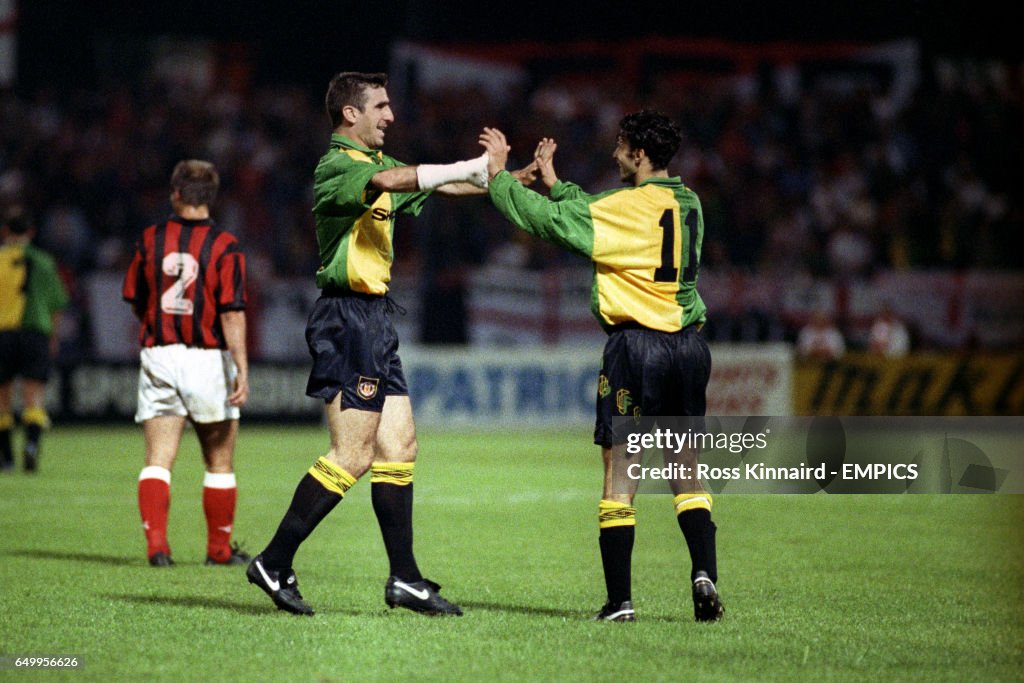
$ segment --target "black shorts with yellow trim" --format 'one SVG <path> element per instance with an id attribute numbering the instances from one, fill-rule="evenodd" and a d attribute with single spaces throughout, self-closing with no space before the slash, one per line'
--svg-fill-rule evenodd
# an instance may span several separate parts
<path id="1" fill-rule="evenodd" d="M 632 431 L 648 429 L 651 418 L 658 416 L 704 416 L 706 411 L 706 391 L 711 369 L 711 356 L 707 345 L 697 326 L 693 325 L 676 332 L 668 333 L 637 326 L 624 326 L 611 331 L 603 353 L 602 368 L 599 376 L 594 439 L 595 444 L 608 448 L 625 442 Z"/>
<path id="2" fill-rule="evenodd" d="M 343 406 L 377 412 L 382 411 L 386 396 L 408 395 L 408 389 L 398 352 L 398 337 L 391 319 L 392 303 L 386 297 L 339 290 L 325 290 L 315 303 L 308 320 L 305 335 L 313 363 L 305 394 L 329 403 L 341 392 Z"/>
<path id="3" fill-rule="evenodd" d="M 52 360 L 50 354 L 50 339 L 47 334 L 33 330 L 18 329 L 0 331 L 0 384 L 7 384 L 17 376 L 42 382 L 48 381 L 52 366 Z"/>

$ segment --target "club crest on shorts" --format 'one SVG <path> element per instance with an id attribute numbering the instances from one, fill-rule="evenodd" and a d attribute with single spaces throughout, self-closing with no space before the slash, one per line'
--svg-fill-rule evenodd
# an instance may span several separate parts
<path id="1" fill-rule="evenodd" d="M 357 384 L 357 392 L 360 398 L 368 400 L 373 398 L 377 395 L 379 383 L 379 379 L 359 376 Z"/>
<path id="2" fill-rule="evenodd" d="M 616 394 L 616 406 L 620 415 L 627 415 L 630 407 L 633 402 L 633 400 L 628 389 L 620 389 Z"/>

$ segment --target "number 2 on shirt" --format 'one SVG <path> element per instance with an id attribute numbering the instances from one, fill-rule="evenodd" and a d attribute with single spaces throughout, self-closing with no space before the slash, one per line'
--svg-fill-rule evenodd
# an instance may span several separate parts
<path id="1" fill-rule="evenodd" d="M 677 282 L 679 270 L 673 266 L 674 258 L 674 232 L 673 209 L 665 209 L 659 221 L 659 225 L 662 229 L 663 235 L 661 253 L 661 266 L 655 270 L 654 278 L 655 282 Z M 687 265 L 683 272 L 683 282 L 691 282 L 695 280 L 698 265 L 695 256 L 698 224 L 696 211 L 692 209 L 686 213 L 685 222 L 688 232 L 687 252 L 683 256 Z"/>
<path id="2" fill-rule="evenodd" d="M 165 313 L 173 315 L 192 315 L 194 310 L 194 302 L 186 296 L 186 290 L 198 279 L 199 265 L 197 261 L 191 254 L 183 252 L 173 252 L 167 254 L 162 260 L 162 270 L 164 274 L 177 278 L 174 283 L 163 293 L 160 300 L 161 310 Z"/>

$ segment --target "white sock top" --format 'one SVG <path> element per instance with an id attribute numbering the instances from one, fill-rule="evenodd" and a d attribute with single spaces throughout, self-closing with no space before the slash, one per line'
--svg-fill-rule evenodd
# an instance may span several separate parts
<path id="1" fill-rule="evenodd" d="M 139 481 L 147 479 L 157 479 L 163 481 L 169 485 L 171 481 L 171 473 L 168 469 L 158 466 L 147 466 L 142 469 L 139 476 Z"/>
<path id="2" fill-rule="evenodd" d="M 206 472 L 204 478 L 203 484 L 205 488 L 224 489 L 236 488 L 236 478 L 234 473 L 216 473 Z"/>

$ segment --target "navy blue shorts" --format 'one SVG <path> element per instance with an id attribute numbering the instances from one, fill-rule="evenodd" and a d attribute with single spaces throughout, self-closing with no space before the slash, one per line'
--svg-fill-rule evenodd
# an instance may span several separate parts
<path id="1" fill-rule="evenodd" d="M 351 292 L 325 293 L 316 302 L 308 320 L 305 335 L 313 363 L 306 391 L 307 395 L 330 402 L 341 392 L 343 406 L 377 412 L 382 410 L 386 396 L 409 394 L 398 351 L 399 341 L 390 315 L 391 303 L 384 297 Z"/>
<path id="2" fill-rule="evenodd" d="M 706 391 L 711 369 L 711 357 L 706 342 L 695 325 L 674 333 L 668 333 L 642 328 L 624 329 L 611 333 L 605 346 L 598 386 L 594 443 L 607 448 L 627 441 L 628 433 L 622 426 L 631 424 L 643 429 L 648 417 L 666 416 L 704 416 L 706 411 Z M 629 417 L 633 420 L 615 420 L 620 429 L 612 429 L 615 417 Z"/>
<path id="3" fill-rule="evenodd" d="M 31 330 L 10 330 L 0 332 L 0 384 L 6 384 L 12 381 L 15 376 L 46 382 L 50 374 L 52 362 L 50 354 L 49 337 L 43 333 Z"/>

